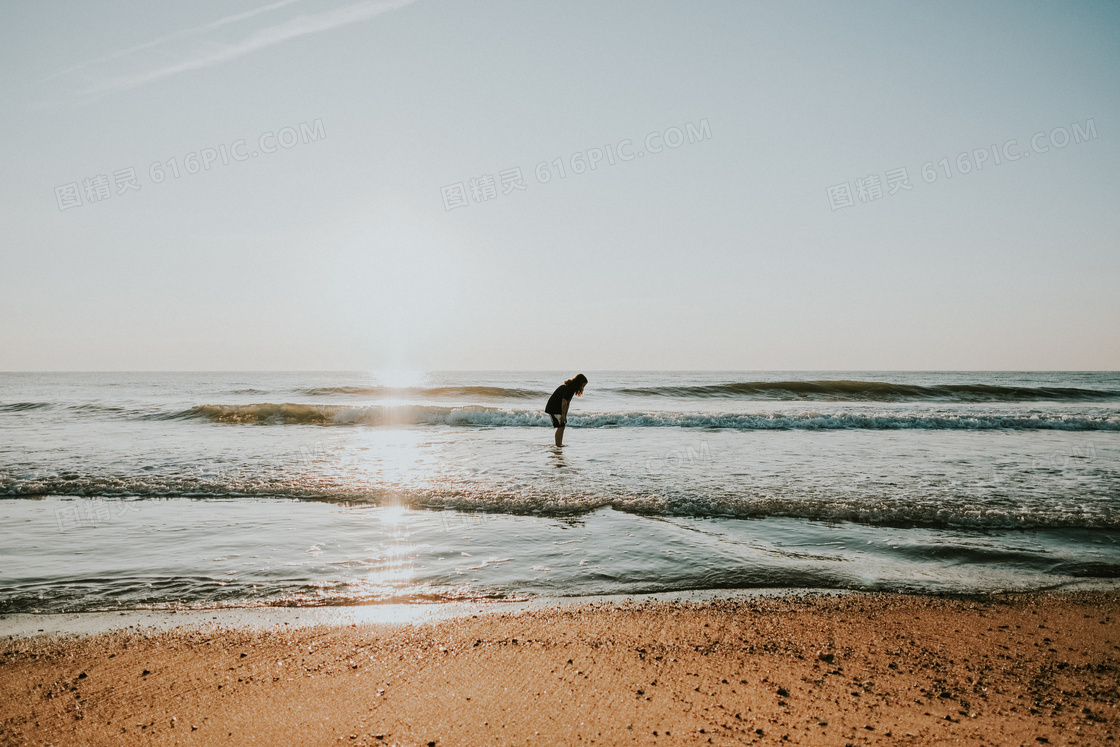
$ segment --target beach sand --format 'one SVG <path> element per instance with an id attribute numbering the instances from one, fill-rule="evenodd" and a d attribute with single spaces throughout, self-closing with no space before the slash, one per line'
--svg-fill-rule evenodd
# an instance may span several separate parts
<path id="1" fill-rule="evenodd" d="M 889 595 L 770 597 L 745 601 L 601 603 L 460 618 L 420 625 L 185 629 L 11 639 L 0 644 L 0 744 L 478 745 L 483 744 L 893 744 L 1102 745 L 1120 737 L 1120 593 L 1006 595 L 969 600 Z"/>

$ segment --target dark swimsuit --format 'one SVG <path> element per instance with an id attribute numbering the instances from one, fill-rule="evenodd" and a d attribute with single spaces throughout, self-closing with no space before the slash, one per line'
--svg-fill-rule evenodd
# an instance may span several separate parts
<path id="1" fill-rule="evenodd" d="M 574 394 L 572 386 L 567 384 L 561 384 L 554 392 L 549 399 L 545 408 L 545 412 L 549 414 L 554 428 L 560 428 L 566 424 L 563 419 L 563 400 L 571 400 Z"/>

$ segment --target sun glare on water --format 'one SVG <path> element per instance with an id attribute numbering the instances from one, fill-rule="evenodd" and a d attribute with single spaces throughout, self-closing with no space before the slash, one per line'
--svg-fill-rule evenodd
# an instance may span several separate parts
<path id="1" fill-rule="evenodd" d="M 381 522 L 395 530 L 399 525 L 403 523 L 409 510 L 407 507 L 399 505 L 389 505 L 381 508 L 378 515 Z"/>
<path id="2" fill-rule="evenodd" d="M 424 385 L 428 378 L 426 372 L 412 369 L 388 369 L 373 372 L 372 376 L 379 385 L 389 388 L 418 388 Z"/>

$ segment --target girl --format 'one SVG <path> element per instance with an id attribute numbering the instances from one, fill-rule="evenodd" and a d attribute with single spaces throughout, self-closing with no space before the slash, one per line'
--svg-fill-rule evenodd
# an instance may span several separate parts
<path id="1" fill-rule="evenodd" d="M 556 389 L 547 402 L 545 412 L 550 415 L 555 430 L 555 443 L 557 447 L 561 447 L 570 403 L 573 396 L 581 396 L 588 379 L 582 374 L 578 374 L 574 377 L 566 381 Z"/>

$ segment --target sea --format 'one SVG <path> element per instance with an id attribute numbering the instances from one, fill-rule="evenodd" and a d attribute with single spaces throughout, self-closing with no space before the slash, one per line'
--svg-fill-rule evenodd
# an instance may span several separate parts
<path id="1" fill-rule="evenodd" d="M 572 404 L 563 449 L 556 448 L 544 405 L 552 390 L 577 371 L 545 372 L 391 372 L 189 373 L 0 373 L 0 614 L 338 607 L 587 598 L 717 590 L 866 590 L 949 595 L 1056 589 L 1106 589 L 1120 586 L 1120 374 L 1083 372 L 748 372 L 584 371 L 591 383 Z"/>

